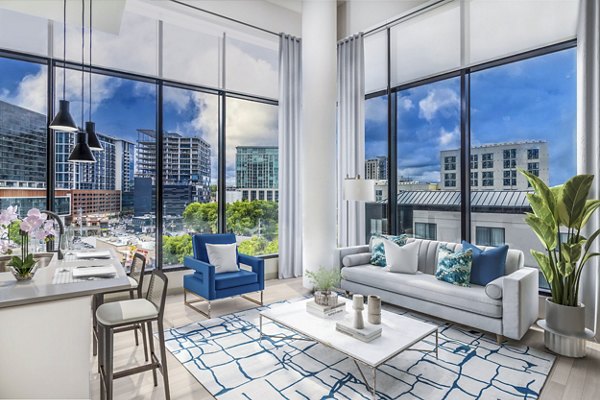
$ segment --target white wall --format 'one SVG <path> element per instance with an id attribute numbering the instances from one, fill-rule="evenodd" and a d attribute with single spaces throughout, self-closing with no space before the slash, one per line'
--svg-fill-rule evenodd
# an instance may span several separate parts
<path id="1" fill-rule="evenodd" d="M 338 6 L 338 26 L 337 31 L 338 39 L 344 38 L 355 33 L 367 30 L 375 26 L 380 25 L 395 18 L 411 9 L 428 2 L 428 0 L 348 0 Z"/>

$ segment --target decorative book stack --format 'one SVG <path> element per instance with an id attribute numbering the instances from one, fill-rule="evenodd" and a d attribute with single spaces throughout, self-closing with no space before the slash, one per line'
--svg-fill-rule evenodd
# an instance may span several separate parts
<path id="1" fill-rule="evenodd" d="M 306 303 L 307 312 L 313 315 L 323 318 L 327 318 L 345 312 L 345 302 L 339 302 L 335 305 L 331 306 L 325 306 L 317 304 L 314 300 L 311 300 Z"/>
<path id="2" fill-rule="evenodd" d="M 343 333 L 353 337 L 364 342 L 370 342 L 377 338 L 381 336 L 382 332 L 382 326 L 380 325 L 365 324 L 364 328 L 360 329 L 354 328 L 352 320 L 344 319 L 346 320 L 336 322 L 336 330 Z"/>

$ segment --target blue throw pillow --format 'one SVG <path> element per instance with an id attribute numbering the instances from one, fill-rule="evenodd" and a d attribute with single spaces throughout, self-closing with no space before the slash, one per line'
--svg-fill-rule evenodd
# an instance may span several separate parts
<path id="1" fill-rule="evenodd" d="M 370 241 L 371 255 L 370 263 L 375 266 L 386 267 L 387 263 L 385 255 L 384 239 L 390 240 L 399 246 L 402 246 L 406 244 L 408 236 L 404 234 L 397 236 L 376 234 L 371 237 Z"/>
<path id="2" fill-rule="evenodd" d="M 444 281 L 455 285 L 468 287 L 469 286 L 472 261 L 472 251 L 470 250 L 455 252 L 443 245 L 438 248 L 438 261 L 435 276 L 438 280 Z"/>
<path id="3" fill-rule="evenodd" d="M 470 282 L 476 285 L 485 286 L 493 280 L 505 275 L 505 265 L 509 246 L 505 245 L 485 250 L 485 251 L 468 242 L 462 241 L 463 250 L 472 250 L 473 254 L 473 258 Z"/>

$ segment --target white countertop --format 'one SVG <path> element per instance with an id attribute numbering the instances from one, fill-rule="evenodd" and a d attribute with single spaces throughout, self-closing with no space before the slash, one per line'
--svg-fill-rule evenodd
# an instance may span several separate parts
<path id="1" fill-rule="evenodd" d="M 32 280 L 19 283 L 10 272 L 0 273 L 0 308 L 17 306 L 66 299 L 130 288 L 130 284 L 125 271 L 113 250 L 113 258 L 106 260 L 80 260 L 72 256 L 65 256 L 64 260 L 58 260 L 58 254 L 54 255 L 51 262 L 45 267 L 41 267 L 36 273 Z M 91 264 L 112 264 L 117 272 L 114 278 L 101 278 L 79 282 L 64 283 L 58 284 L 53 283 L 55 271 L 59 269 Z"/>

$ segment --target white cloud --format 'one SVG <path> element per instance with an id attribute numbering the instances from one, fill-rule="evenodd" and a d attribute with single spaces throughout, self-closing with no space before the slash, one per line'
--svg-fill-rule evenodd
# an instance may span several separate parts
<path id="1" fill-rule="evenodd" d="M 414 105 L 411 99 L 406 97 L 402 97 L 399 102 L 401 107 L 406 111 L 408 111 L 414 108 Z"/>
<path id="2" fill-rule="evenodd" d="M 0 99 L 15 105 L 34 111 L 41 113 L 45 113 L 47 108 L 47 97 L 46 93 L 47 71 L 45 67 L 40 66 L 38 73 L 26 75 L 19 83 L 14 92 L 4 89 L 0 92 Z"/>
<path id="3" fill-rule="evenodd" d="M 443 126 L 440 130 L 439 145 L 441 150 L 443 150 L 460 147 L 459 141 L 460 139 L 460 134 L 459 127 L 457 126 L 451 131 L 447 131 Z"/>
<path id="4" fill-rule="evenodd" d="M 451 108 L 455 108 L 459 106 L 460 100 L 456 92 L 447 88 L 442 88 L 440 89 L 434 89 L 430 90 L 425 98 L 419 101 L 419 117 L 431 121 L 439 110 L 440 111 Z"/>

